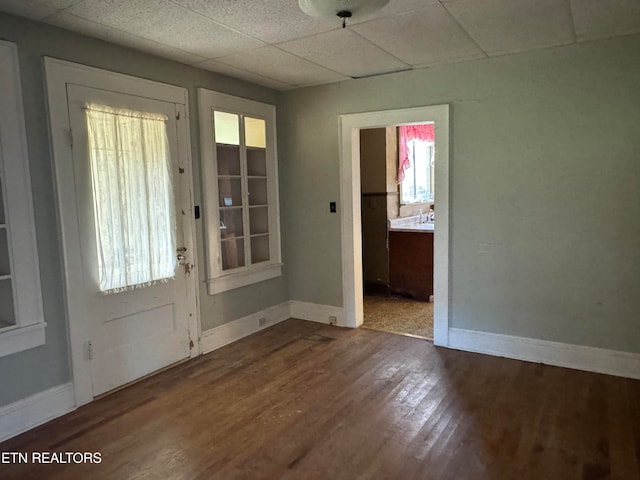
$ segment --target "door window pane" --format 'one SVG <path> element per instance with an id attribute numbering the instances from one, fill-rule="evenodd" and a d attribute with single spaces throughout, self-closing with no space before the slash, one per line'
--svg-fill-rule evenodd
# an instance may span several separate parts
<path id="1" fill-rule="evenodd" d="M 5 228 L 0 228 L 0 277 L 10 275 L 10 258 L 8 240 L 7 236 L 7 232 Z"/>
<path id="2" fill-rule="evenodd" d="M 222 263 L 222 270 L 229 270 L 245 266 L 244 249 L 244 238 L 239 238 L 229 237 L 221 241 Z"/>
<path id="3" fill-rule="evenodd" d="M 250 231 L 251 235 L 268 233 L 269 229 L 268 220 L 269 222 L 268 211 L 268 207 L 264 206 L 265 207 L 254 207 L 250 208 Z"/>
<path id="4" fill-rule="evenodd" d="M 266 155 L 266 149 L 248 148 L 247 151 L 247 172 L 249 176 L 267 176 Z"/>
<path id="5" fill-rule="evenodd" d="M 242 195 L 241 178 L 218 178 L 219 193 L 220 197 L 219 204 L 221 207 L 242 206 Z"/>
<path id="6" fill-rule="evenodd" d="M 241 174 L 240 159 L 240 150 L 239 146 L 233 146 L 221 144 L 217 144 L 216 149 L 217 157 L 218 175 L 223 176 L 238 176 Z"/>
<path id="7" fill-rule="evenodd" d="M 243 219 L 242 208 L 237 208 L 224 208 L 220 210 L 220 224 L 221 238 L 223 239 L 232 236 L 240 237 L 243 236 Z"/>
<path id="8" fill-rule="evenodd" d="M 3 197 L 2 180 L 0 176 L 0 225 L 4 225 L 5 223 L 4 200 Z"/>
<path id="9" fill-rule="evenodd" d="M 251 178 L 248 180 L 249 196 L 249 205 L 267 205 L 267 182 L 266 178 Z"/>
<path id="10" fill-rule="evenodd" d="M 155 114 L 92 104 L 85 107 L 87 124 L 93 200 L 94 206 L 100 291 L 110 293 L 153 284 L 174 277 L 176 262 L 175 208 L 171 172 L 171 163 L 165 116 Z"/>
<path id="11" fill-rule="evenodd" d="M 234 145 L 240 145 L 239 134 L 239 117 L 237 114 L 225 113 L 227 112 L 214 111 L 214 124 L 215 142 L 220 143 Z"/>
<path id="12" fill-rule="evenodd" d="M 0 304 L 2 307 L 0 310 L 0 329 L 10 326 L 15 324 L 14 301 L 11 278 L 0 279 Z"/>
<path id="13" fill-rule="evenodd" d="M 251 261 L 253 264 L 263 262 L 269 260 L 269 235 L 260 235 L 262 236 L 252 237 L 251 240 Z"/>
<path id="14" fill-rule="evenodd" d="M 247 147 L 255 147 L 266 148 L 266 138 L 265 121 L 262 119 L 253 118 L 249 117 L 245 117 L 245 143 Z"/>

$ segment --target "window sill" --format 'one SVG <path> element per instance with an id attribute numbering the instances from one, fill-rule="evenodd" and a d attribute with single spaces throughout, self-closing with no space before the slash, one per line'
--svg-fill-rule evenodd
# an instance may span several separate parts
<path id="1" fill-rule="evenodd" d="M 209 295 L 213 295 L 238 288 L 250 285 L 270 279 L 278 277 L 282 275 L 282 263 L 268 265 L 260 268 L 219 277 L 208 279 L 208 291 Z"/>
<path id="2" fill-rule="evenodd" d="M 13 326 L 0 330 L 0 357 L 9 355 L 45 344 L 45 333 L 46 321 L 32 325 L 26 326 Z"/>

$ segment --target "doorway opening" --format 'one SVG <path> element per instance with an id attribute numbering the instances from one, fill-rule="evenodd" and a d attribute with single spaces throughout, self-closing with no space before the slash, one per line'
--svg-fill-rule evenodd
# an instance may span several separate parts
<path id="1" fill-rule="evenodd" d="M 361 217 L 364 297 L 363 302 L 364 315 L 362 327 L 433 340 L 433 274 L 435 217 L 434 212 L 434 123 L 360 129 Z"/>
<path id="2" fill-rule="evenodd" d="M 433 230 L 433 335 L 434 345 L 448 346 L 449 314 L 449 133 L 449 105 L 444 105 L 432 106 L 344 115 L 340 116 L 341 168 L 341 196 L 343 204 L 342 231 L 343 289 L 345 324 L 351 327 L 360 327 L 364 321 L 364 282 L 362 236 L 362 211 L 361 144 L 360 140 L 361 130 L 394 127 L 405 125 L 432 124 L 435 148 L 433 150 L 434 162 L 433 203 L 438 203 L 438 228 Z"/>

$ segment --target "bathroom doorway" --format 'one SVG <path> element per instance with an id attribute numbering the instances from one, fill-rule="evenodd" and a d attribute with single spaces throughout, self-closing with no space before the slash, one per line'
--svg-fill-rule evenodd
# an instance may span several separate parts
<path id="1" fill-rule="evenodd" d="M 434 273 L 433 334 L 434 344 L 448 346 L 449 314 L 449 105 L 439 105 L 435 106 L 344 115 L 340 115 L 341 169 L 341 196 L 343 205 L 342 228 L 343 288 L 345 322 L 346 326 L 357 327 L 362 325 L 364 320 L 364 282 L 362 258 L 361 176 L 360 167 L 360 129 L 384 128 L 402 125 L 414 125 L 422 123 L 434 123 L 434 140 L 438 146 L 435 150 L 435 193 L 434 202 L 438 204 L 438 229 L 434 231 Z"/>
<path id="2" fill-rule="evenodd" d="M 421 124 L 393 126 L 360 130 L 360 169 L 363 278 L 363 327 L 371 329 L 412 336 L 429 340 L 433 340 L 433 304 L 434 228 L 435 146 L 433 121 Z"/>

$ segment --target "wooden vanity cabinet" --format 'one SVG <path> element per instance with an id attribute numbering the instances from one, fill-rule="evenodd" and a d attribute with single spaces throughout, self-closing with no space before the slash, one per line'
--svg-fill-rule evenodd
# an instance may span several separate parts
<path id="1" fill-rule="evenodd" d="M 433 293 L 434 232 L 421 232 L 389 231 L 389 259 L 390 289 L 392 294 L 408 297 L 427 302 Z"/>

